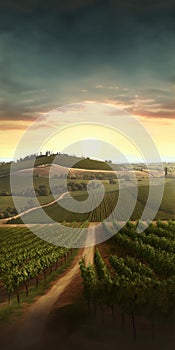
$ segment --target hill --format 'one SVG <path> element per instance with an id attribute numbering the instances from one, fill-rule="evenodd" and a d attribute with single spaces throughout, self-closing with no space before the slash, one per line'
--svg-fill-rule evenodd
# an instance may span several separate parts
<path id="1" fill-rule="evenodd" d="M 35 164 L 34 162 L 34 167 L 38 167 L 38 166 L 50 164 L 54 162 L 56 164 L 65 167 L 71 167 L 79 169 L 98 170 L 107 170 L 111 171 L 110 163 L 105 162 L 97 160 L 95 160 L 87 158 L 80 158 L 75 156 L 71 156 L 66 154 L 54 154 L 48 156 L 44 155 L 36 157 Z M 21 160 L 15 163 L 13 163 L 13 167 L 14 171 L 22 170 L 26 169 L 33 168 L 33 158 L 29 159 L 29 157 L 27 157 L 23 160 Z M 8 176 L 10 173 L 11 162 L 4 164 L 0 166 L 0 177 Z M 122 167 L 116 164 L 112 164 L 114 170 L 120 170 Z M 71 165 L 74 164 L 73 166 Z"/>

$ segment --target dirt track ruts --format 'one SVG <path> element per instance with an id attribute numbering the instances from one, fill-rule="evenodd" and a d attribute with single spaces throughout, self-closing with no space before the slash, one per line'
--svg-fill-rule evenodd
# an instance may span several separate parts
<path id="1" fill-rule="evenodd" d="M 78 254 L 74 259 L 72 267 L 70 268 L 57 280 L 49 291 L 38 299 L 35 303 L 30 306 L 28 310 L 24 315 L 20 322 L 19 328 L 15 334 L 13 341 L 13 346 L 8 347 L 4 350 L 31 350 L 38 349 L 41 341 L 43 332 L 48 316 L 52 309 L 55 302 L 57 301 L 57 306 L 59 303 L 59 298 L 62 294 L 62 301 L 64 297 L 64 292 L 74 278 L 80 273 L 79 266 L 79 262 L 82 257 L 85 256 L 86 263 L 92 263 L 94 254 L 94 244 L 93 246 L 87 247 L 80 250 Z"/>

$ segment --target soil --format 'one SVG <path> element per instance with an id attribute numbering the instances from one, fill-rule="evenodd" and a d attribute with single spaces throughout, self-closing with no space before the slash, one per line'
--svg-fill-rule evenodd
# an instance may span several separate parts
<path id="1" fill-rule="evenodd" d="M 90 246 L 80 250 L 78 254 L 74 259 L 72 265 L 57 281 L 51 288 L 47 293 L 40 297 L 38 299 L 35 303 L 28 307 L 26 307 L 26 310 L 21 318 L 17 323 L 11 327 L 4 328 L 2 332 L 4 334 L 1 338 L 1 350 L 32 350 L 39 349 L 43 342 L 43 338 L 44 330 L 47 320 L 52 309 L 54 309 L 54 304 L 59 305 L 60 308 L 70 303 L 72 297 L 72 293 L 77 295 L 81 294 L 81 286 L 82 284 L 80 274 L 79 261 L 85 255 L 86 263 L 93 262 L 94 250 L 94 246 Z M 10 338 L 8 335 L 9 332 Z"/>
<path id="2" fill-rule="evenodd" d="M 47 349 L 61 350 L 76 349 L 83 348 L 83 350 L 104 350 L 108 349 L 133 350 L 141 349 L 145 350 L 149 348 L 149 350 L 174 350 L 174 342 L 173 337 L 168 330 L 163 333 L 163 328 L 154 330 L 153 335 L 149 319 L 146 323 L 138 317 L 136 317 L 137 339 L 136 343 L 133 338 L 131 317 L 125 315 L 125 325 L 123 330 L 122 325 L 121 310 L 115 308 L 116 319 L 114 324 L 110 308 L 104 308 L 104 318 L 101 310 L 98 308 L 96 312 L 91 304 L 89 313 L 83 297 L 82 279 L 80 275 L 79 262 L 84 255 L 87 263 L 93 263 L 94 249 L 94 245 L 80 250 L 78 254 L 74 259 L 72 265 L 58 280 L 45 295 L 41 296 L 34 304 L 28 307 L 18 323 L 11 328 L 4 329 L 4 342 L 1 340 L 1 350 L 49 350 Z M 104 258 L 108 253 L 108 249 L 102 244 L 99 248 Z"/>

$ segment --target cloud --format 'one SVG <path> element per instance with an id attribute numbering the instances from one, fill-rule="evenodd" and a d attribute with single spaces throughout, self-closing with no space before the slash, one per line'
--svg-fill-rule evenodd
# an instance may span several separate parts
<path id="1" fill-rule="evenodd" d="M 128 92 L 129 90 L 129 88 L 124 88 L 120 87 L 117 85 L 108 85 L 102 84 L 98 84 L 94 87 L 97 89 L 109 90 L 113 91 L 111 90 L 115 91 L 117 90 L 123 92 Z"/>
<path id="2" fill-rule="evenodd" d="M 1 129 L 0 127 L 1 131 L 15 130 L 13 131 L 18 130 L 26 130 L 26 129 L 29 125 L 30 124 L 21 123 L 20 125 L 17 123 L 10 123 L 12 124 L 6 123 L 2 123 L 1 121 Z"/>
<path id="3" fill-rule="evenodd" d="M 174 106 L 172 93 L 169 86 L 175 81 L 173 75 L 175 54 L 174 43 L 175 37 L 174 28 L 173 7 L 170 11 L 170 6 L 173 2 L 167 0 L 166 11 L 161 8 L 165 7 L 165 1 L 125 0 L 116 1 L 88 0 L 63 1 L 53 0 L 47 1 L 35 0 L 2 0 L 0 4 L 2 10 L 0 17 L 1 24 L 0 43 L 1 50 L 0 67 L 2 74 L 0 81 L 0 87 L 3 98 L 0 115 L 1 120 L 33 120 L 37 113 L 46 112 L 60 105 L 81 100 L 84 92 L 87 100 L 108 101 L 132 112 L 138 111 L 156 113 L 158 108 L 168 115 L 173 111 Z"/>
<path id="4" fill-rule="evenodd" d="M 125 94 L 118 94 L 117 96 L 110 98 L 109 96 L 106 100 L 107 103 L 111 103 L 123 109 L 132 114 L 140 116 L 143 116 L 147 118 L 155 118 L 159 119 L 160 118 L 175 119 L 175 103 L 173 98 L 173 100 L 168 97 L 165 94 L 164 99 L 163 99 L 158 96 L 158 97 L 150 98 L 144 97 L 143 95 Z M 156 92 L 158 92 L 159 93 L 160 92 L 156 90 Z"/>
<path id="5" fill-rule="evenodd" d="M 43 105 L 45 104 L 41 105 L 38 104 L 37 106 L 32 104 L 32 106 L 28 106 L 24 105 L 27 103 L 22 104 L 18 103 L 11 104 L 7 101 L 6 100 L 2 100 L 0 106 L 0 120 L 3 121 L 7 121 L 5 120 L 12 121 L 29 121 L 27 122 L 34 121 L 43 111 L 43 113 L 47 111 L 49 106 L 47 105 L 49 104 Z M 50 107 L 49 110 L 51 109 Z"/>
<path id="6" fill-rule="evenodd" d="M 142 93 L 146 95 L 153 96 L 166 96 L 170 94 L 170 90 L 169 88 L 165 89 L 161 88 L 141 88 Z"/>
<path id="7" fill-rule="evenodd" d="M 64 112 L 65 113 L 73 111 L 82 111 L 86 109 L 86 106 L 84 104 L 80 103 L 76 104 L 70 104 L 63 106 L 60 107 L 56 109 L 57 113 L 60 112 L 60 113 Z"/>
<path id="8" fill-rule="evenodd" d="M 148 118 L 155 118 L 159 119 L 160 118 L 175 119 L 175 111 L 160 111 L 162 110 L 156 111 L 142 110 L 136 109 L 134 112 L 135 115 L 142 116 Z"/>
<path id="9" fill-rule="evenodd" d="M 97 89 L 103 89 L 104 87 L 104 85 L 100 84 L 98 84 L 94 87 Z"/>
<path id="10" fill-rule="evenodd" d="M 119 90 L 120 89 L 119 86 L 116 86 L 110 85 L 106 87 L 107 89 L 112 90 Z"/>

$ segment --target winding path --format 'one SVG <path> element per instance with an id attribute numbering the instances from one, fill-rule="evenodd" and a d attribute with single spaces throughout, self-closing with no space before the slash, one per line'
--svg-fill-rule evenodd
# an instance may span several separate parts
<path id="1" fill-rule="evenodd" d="M 14 337 L 13 348 L 11 345 L 9 350 L 33 350 L 38 349 L 41 342 L 44 329 L 48 316 L 51 311 L 53 307 L 55 302 L 57 301 L 57 306 L 59 303 L 59 298 L 62 294 L 64 298 L 64 292 L 69 286 L 73 279 L 80 273 L 79 264 L 80 259 L 85 256 L 86 263 L 92 263 L 93 261 L 95 241 L 94 240 L 94 245 L 86 248 L 82 249 L 74 259 L 72 267 L 65 272 L 62 277 L 60 277 L 50 290 L 46 294 L 42 296 L 33 304 L 29 308 L 26 315 L 24 315 L 22 320 L 21 320 L 19 328 Z"/>
<path id="2" fill-rule="evenodd" d="M 69 192 L 65 192 L 62 194 L 54 200 L 48 203 L 41 205 L 36 206 L 26 210 L 26 211 L 23 212 L 11 217 L 3 219 L 0 220 L 0 225 L 3 224 L 4 224 L 9 221 L 13 219 L 16 219 L 23 216 L 24 215 L 29 213 L 38 209 L 47 207 L 63 199 Z"/>

